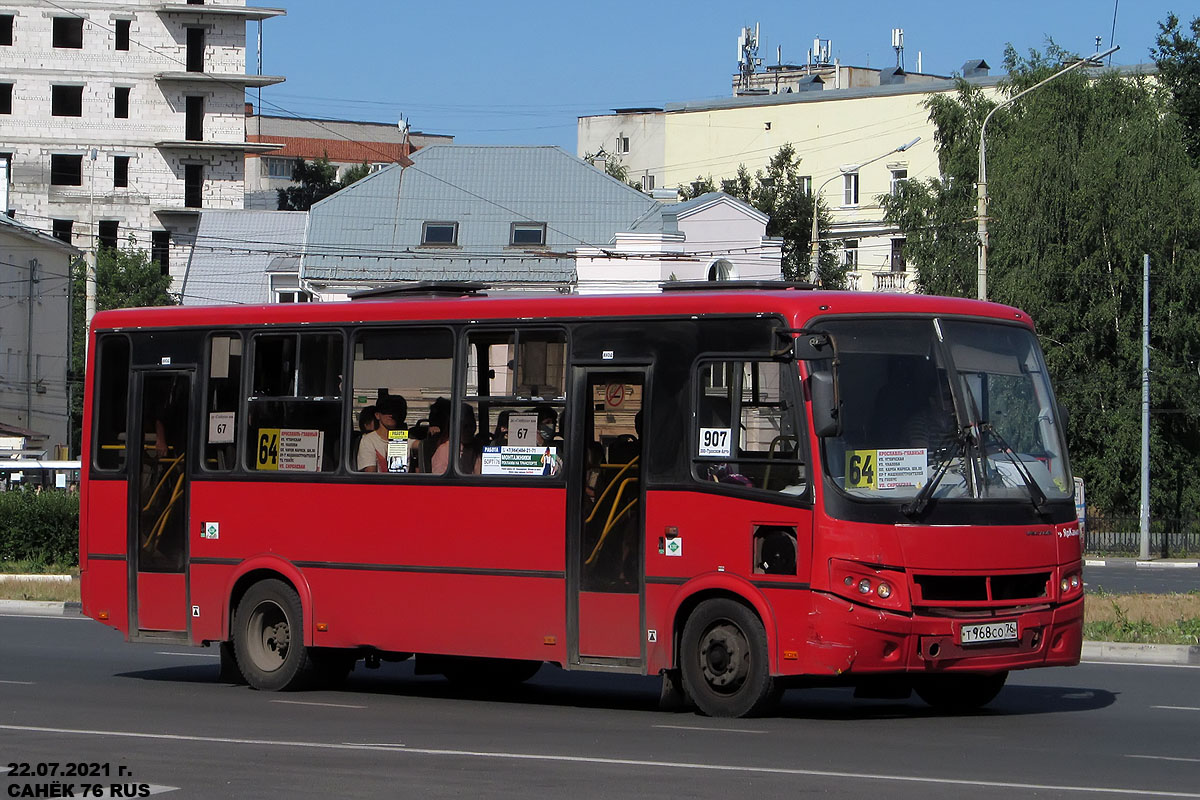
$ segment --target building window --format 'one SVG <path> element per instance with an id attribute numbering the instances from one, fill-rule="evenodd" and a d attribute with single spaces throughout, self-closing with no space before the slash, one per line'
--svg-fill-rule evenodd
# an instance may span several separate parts
<path id="1" fill-rule="evenodd" d="M 542 246 L 546 244 L 546 223 L 515 222 L 511 224 L 510 244 L 514 246 Z"/>
<path id="2" fill-rule="evenodd" d="M 292 180 L 296 164 L 296 160 L 291 158 L 267 157 L 265 158 L 267 174 L 268 178 L 275 178 Z"/>
<path id="3" fill-rule="evenodd" d="M 896 196 L 899 194 L 900 184 L 908 178 L 907 169 L 892 169 L 891 174 L 890 191 L 891 195 Z"/>
<path id="4" fill-rule="evenodd" d="M 185 101 L 185 139 L 189 141 L 203 141 L 203 135 L 205 102 L 203 96 L 186 96 Z"/>
<path id="5" fill-rule="evenodd" d="M 171 236 L 170 231 L 162 230 L 155 230 L 151 232 L 151 261 L 159 264 L 161 275 L 169 275 L 170 253 L 170 242 Z"/>
<path id="6" fill-rule="evenodd" d="M 895 238 L 891 240 L 890 264 L 891 270 L 895 272 L 902 272 L 906 270 L 906 264 L 904 256 L 904 252 L 905 238 Z"/>
<path id="7" fill-rule="evenodd" d="M 309 302 L 309 297 L 307 293 L 301 290 L 292 290 L 288 291 L 276 291 L 276 302 L 281 303 L 300 303 Z"/>
<path id="8" fill-rule="evenodd" d="M 4 14 L 0 16 L 0 45 L 9 46 L 13 45 L 13 29 L 14 15 L 10 14 Z"/>
<path id="9" fill-rule="evenodd" d="M 421 245 L 452 246 L 457 245 L 457 237 L 458 223 L 454 222 L 423 222 Z"/>
<path id="10" fill-rule="evenodd" d="M 712 262 L 708 268 L 707 277 L 707 281 L 728 281 L 736 278 L 736 272 L 732 263 L 728 259 L 720 258 Z"/>
<path id="11" fill-rule="evenodd" d="M 804 195 L 808 196 L 812 196 L 812 176 L 808 175 L 803 175 L 798 178 L 799 185 L 801 190 Z"/>
<path id="12" fill-rule="evenodd" d="M 114 95 L 114 118 L 124 119 L 129 118 L 130 87 L 116 87 Z"/>
<path id="13" fill-rule="evenodd" d="M 130 160 L 130 156 L 113 156 L 113 182 L 114 188 L 128 188 L 128 171 Z"/>
<path id="14" fill-rule="evenodd" d="M 628 137 L 618 136 L 616 139 L 615 153 L 620 154 L 628 154 L 630 151 L 630 142 Z"/>
<path id="15" fill-rule="evenodd" d="M 859 262 L 859 240 L 855 239 L 846 239 L 843 243 L 843 262 L 846 267 L 850 269 L 857 269 Z"/>
<path id="16" fill-rule="evenodd" d="M 82 116 L 82 100 L 83 86 L 66 86 L 56 85 L 51 87 L 52 91 L 51 106 L 51 112 L 53 116 L 64 116 L 77 117 Z"/>
<path id="17" fill-rule="evenodd" d="M 52 45 L 57 48 L 83 49 L 83 25 L 84 21 L 82 17 L 54 17 L 53 22 Z"/>
<path id="18" fill-rule="evenodd" d="M 52 186 L 82 186 L 82 155 L 69 155 L 53 154 L 51 158 L 51 172 L 50 181 Z"/>
<path id="19" fill-rule="evenodd" d="M 648 174 L 643 177 L 642 187 L 643 191 L 648 192 L 655 190 L 655 176 Z"/>
<path id="20" fill-rule="evenodd" d="M 130 38 L 131 20 L 125 19 L 118 19 L 114 21 L 115 41 L 115 50 L 120 51 L 128 51 L 130 48 Z"/>
<path id="21" fill-rule="evenodd" d="M 118 247 L 119 227 L 119 221 L 115 220 L 100 220 L 98 223 L 98 243 L 101 248 L 115 249 Z"/>
<path id="22" fill-rule="evenodd" d="M 0 83 L 0 114 L 12 114 L 12 107 L 13 83 Z"/>
<path id="23" fill-rule="evenodd" d="M 859 203 L 859 174 L 855 172 L 843 175 L 843 206 L 857 206 Z"/>
<path id="24" fill-rule="evenodd" d="M 203 185 L 204 177 L 202 164 L 184 164 L 184 206 L 190 208 L 200 208 L 203 204 Z"/>
<path id="25" fill-rule="evenodd" d="M 73 220 L 67 219 L 52 219 L 52 234 L 55 238 L 68 244 L 72 244 L 72 236 Z"/>
<path id="26" fill-rule="evenodd" d="M 186 41 L 186 71 L 191 72 L 204 72 L 205 29 L 201 28 L 187 28 Z"/>

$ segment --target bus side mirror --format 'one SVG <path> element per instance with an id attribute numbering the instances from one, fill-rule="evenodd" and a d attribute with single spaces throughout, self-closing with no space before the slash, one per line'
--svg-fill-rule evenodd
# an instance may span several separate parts
<path id="1" fill-rule="evenodd" d="M 835 379 L 831 371 L 819 371 L 811 374 L 808 380 L 815 434 L 824 437 L 840 435 L 842 429 L 835 385 Z"/>

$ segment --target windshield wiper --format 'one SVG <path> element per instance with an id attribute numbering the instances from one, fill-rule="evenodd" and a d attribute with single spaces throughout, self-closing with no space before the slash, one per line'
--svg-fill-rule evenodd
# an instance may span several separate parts
<path id="1" fill-rule="evenodd" d="M 982 436 L 990 434 L 1003 452 L 1016 469 L 1026 486 L 1035 509 L 1040 511 L 1042 506 L 1048 501 L 1044 492 L 1020 459 L 1013 451 L 1011 447 L 990 422 L 984 422 L 979 425 Z M 986 462 L 986 453 L 981 446 L 980 450 Z"/>
<path id="2" fill-rule="evenodd" d="M 955 446 L 951 448 L 951 452 L 945 453 L 945 458 L 940 460 L 938 468 L 934 474 L 911 501 L 902 505 L 900 509 L 903 514 L 912 518 L 919 517 L 923 513 L 936 489 L 944 477 L 954 459 L 966 453 L 968 442 L 967 437 L 960 431 L 954 440 Z"/>

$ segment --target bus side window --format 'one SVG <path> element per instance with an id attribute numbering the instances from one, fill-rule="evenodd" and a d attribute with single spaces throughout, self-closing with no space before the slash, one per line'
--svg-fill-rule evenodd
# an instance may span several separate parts
<path id="1" fill-rule="evenodd" d="M 343 339 L 340 333 L 273 333 L 253 335 L 252 341 L 253 368 L 246 423 L 248 434 L 245 446 L 246 464 L 250 470 L 288 472 L 327 472 L 336 470 L 340 459 L 342 428 L 342 385 Z"/>
<path id="2" fill-rule="evenodd" d="M 121 335 L 111 335 L 99 338 L 97 350 L 97 362 L 98 378 L 93 408 L 95 419 L 93 448 L 95 469 L 106 471 L 122 471 L 125 467 L 126 461 L 128 401 L 130 370 L 130 346 L 128 338 Z"/>
<path id="3" fill-rule="evenodd" d="M 788 494 L 802 494 L 808 488 L 796 390 L 797 374 L 795 364 L 770 361 L 707 361 L 699 364 L 696 375 L 696 428 L 692 458 L 694 478 L 732 488 L 750 488 Z"/>
<path id="4" fill-rule="evenodd" d="M 210 339 L 208 370 L 205 383 L 204 394 L 207 414 L 203 428 L 205 439 L 202 466 L 206 471 L 229 471 L 235 467 L 236 453 L 237 412 L 240 395 L 240 386 L 242 355 L 242 340 L 238 334 L 214 334 Z"/>

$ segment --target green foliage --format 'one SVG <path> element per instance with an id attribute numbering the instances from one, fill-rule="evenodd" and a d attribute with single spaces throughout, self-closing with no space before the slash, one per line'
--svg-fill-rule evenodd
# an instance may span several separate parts
<path id="1" fill-rule="evenodd" d="M 766 235 L 782 239 L 782 273 L 786 280 L 807 280 L 809 276 L 814 203 L 807 184 L 802 179 L 799 168 L 801 161 L 791 144 L 785 144 L 769 161 L 764 170 L 757 170 L 752 177 L 744 164 L 740 165 L 734 178 L 723 180 L 719 189 L 711 177 L 698 177 L 694 183 L 678 187 L 684 201 L 718 190 L 741 199 L 769 216 Z M 818 207 L 818 239 L 820 243 L 818 266 L 818 282 L 827 289 L 844 289 L 847 269 L 837 254 L 837 242 L 827 238 L 831 222 L 827 209 L 821 203 Z"/>
<path id="2" fill-rule="evenodd" d="M 72 565 L 78 564 L 78 527 L 79 505 L 77 495 L 59 491 L 46 491 L 39 493 L 27 488 L 0 492 L 0 561 L 23 561 L 28 563 L 31 571 L 39 571 L 42 566 L 53 563 Z"/>
<path id="3" fill-rule="evenodd" d="M 643 191 L 642 182 L 634 181 L 629 178 L 628 166 L 622 163 L 617 157 L 604 154 L 604 170 L 607 175 L 631 186 L 639 191 Z M 602 152 L 588 153 L 583 156 L 583 160 L 594 167 L 596 160 L 601 158 Z"/>
<path id="4" fill-rule="evenodd" d="M 1089 503 L 1109 513 L 1128 513 L 1138 506 L 1140 464 L 1140 350 L 1142 253 L 1151 256 L 1152 408 L 1170 411 L 1154 417 L 1152 441 L 1152 515 L 1188 515 L 1200 510 L 1200 478 L 1192 467 L 1200 453 L 1200 382 L 1194 362 L 1200 358 L 1200 172 L 1187 156 L 1185 130 L 1178 115 L 1168 113 L 1169 98 L 1146 79 L 1106 73 L 1091 78 L 1078 70 L 1059 77 L 994 115 L 988 127 L 989 225 L 989 299 L 1025 308 L 1036 322 L 1061 404 L 1071 412 L 1068 436 L 1073 468 L 1087 483 Z M 905 233 L 921 291 L 967 296 L 975 295 L 974 207 L 980 123 L 994 104 L 963 83 L 956 97 L 936 97 L 927 104 L 937 132 L 942 179 L 907 182 L 898 197 L 884 201 L 885 218 Z M 1005 59 L 1012 83 L 1003 89 L 1012 95 L 1049 76 L 1072 58 L 1051 43 L 1045 52 L 1020 57 L 1010 46 Z"/>
<path id="5" fill-rule="evenodd" d="M 370 173 L 370 166 L 365 163 L 347 169 L 344 173 L 342 179 L 338 181 L 338 167 L 330 162 L 329 157 L 325 155 L 312 161 L 307 161 L 301 158 L 296 159 L 293 175 L 293 181 L 298 184 L 277 190 L 278 202 L 278 210 L 308 211 L 312 205 L 361 179 Z"/>
<path id="6" fill-rule="evenodd" d="M 1159 23 L 1160 33 L 1156 40 L 1156 48 L 1150 52 L 1157 66 L 1159 80 L 1171 92 L 1173 109 L 1184 125 L 1188 151 L 1194 161 L 1200 161 L 1200 17 L 1194 18 L 1190 24 L 1191 36 L 1185 35 L 1181 30 L 1179 19 L 1172 13 L 1165 22 Z"/>

